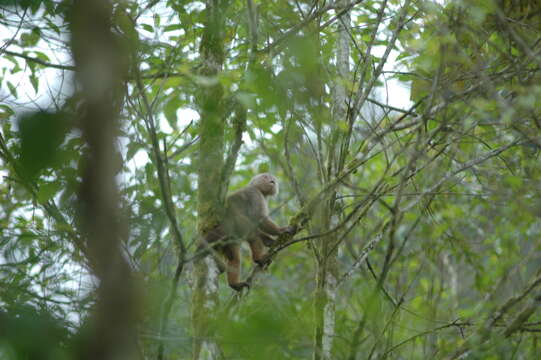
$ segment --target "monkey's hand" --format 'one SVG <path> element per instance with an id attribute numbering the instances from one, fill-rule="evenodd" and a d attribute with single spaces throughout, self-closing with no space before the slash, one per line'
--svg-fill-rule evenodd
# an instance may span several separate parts
<path id="1" fill-rule="evenodd" d="M 282 234 L 293 235 L 295 235 L 297 231 L 297 228 L 298 227 L 289 225 L 290 226 L 282 227 L 281 230 Z"/>
<path id="2" fill-rule="evenodd" d="M 259 232 L 259 237 L 262 241 L 265 246 L 270 247 L 274 244 L 276 240 L 270 236 L 260 231 Z"/>
<path id="3" fill-rule="evenodd" d="M 276 241 L 276 240 L 269 237 L 265 238 L 262 238 L 262 240 L 265 246 L 270 247 L 272 247 Z"/>
<path id="4" fill-rule="evenodd" d="M 263 258 L 255 261 L 258 265 L 259 266 L 264 270 L 266 270 L 272 262 L 272 258 L 266 256 Z"/>
<path id="5" fill-rule="evenodd" d="M 246 287 L 249 291 L 250 287 L 250 285 L 246 282 L 240 282 L 238 283 L 234 284 L 230 284 L 228 285 L 236 291 L 239 292 L 243 291 L 241 290 Z"/>

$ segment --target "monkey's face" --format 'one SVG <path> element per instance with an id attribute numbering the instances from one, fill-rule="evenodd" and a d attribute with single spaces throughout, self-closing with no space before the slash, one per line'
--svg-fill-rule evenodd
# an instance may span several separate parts
<path id="1" fill-rule="evenodd" d="M 278 183 L 276 178 L 273 175 L 266 173 L 256 175 L 250 182 L 250 184 L 256 187 L 260 190 L 263 195 L 268 196 L 273 196 L 277 194 L 279 189 Z"/>

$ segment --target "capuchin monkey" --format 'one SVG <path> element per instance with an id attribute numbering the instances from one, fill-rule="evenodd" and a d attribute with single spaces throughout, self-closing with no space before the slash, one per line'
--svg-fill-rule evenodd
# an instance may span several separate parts
<path id="1" fill-rule="evenodd" d="M 271 246 L 276 240 L 272 237 L 286 233 L 293 234 L 297 231 L 294 226 L 279 227 L 270 218 L 267 203 L 267 197 L 276 195 L 278 191 L 278 183 L 276 178 L 267 172 L 255 176 L 247 186 L 229 195 L 226 199 L 224 222 L 207 233 L 205 239 L 207 246 L 213 247 L 226 257 L 226 264 L 218 262 L 221 271 L 227 270 L 228 285 L 237 291 L 241 291 L 245 287 L 249 287 L 248 283 L 240 281 L 240 240 L 247 240 L 250 246 L 253 261 L 261 266 L 265 266 L 266 246 Z M 212 246 L 215 241 L 219 243 Z"/>

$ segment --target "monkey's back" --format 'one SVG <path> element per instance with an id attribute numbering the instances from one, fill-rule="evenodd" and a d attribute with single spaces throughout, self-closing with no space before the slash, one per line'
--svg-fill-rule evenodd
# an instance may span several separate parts
<path id="1" fill-rule="evenodd" d="M 266 202 L 262 193 L 256 188 L 251 186 L 247 186 L 230 194 L 226 200 L 226 212 L 238 212 L 245 216 L 258 220 L 260 217 L 265 215 L 266 209 Z"/>

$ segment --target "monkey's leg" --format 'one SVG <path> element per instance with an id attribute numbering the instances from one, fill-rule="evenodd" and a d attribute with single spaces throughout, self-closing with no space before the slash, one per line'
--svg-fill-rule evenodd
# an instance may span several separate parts
<path id="1" fill-rule="evenodd" d="M 226 264 L 222 257 L 225 252 L 225 245 L 230 238 L 225 234 L 223 226 L 220 225 L 215 227 L 206 233 L 202 240 L 198 245 L 197 249 L 201 257 L 204 257 L 210 255 L 213 259 L 217 266 L 221 275 L 226 269 Z"/>
<path id="2" fill-rule="evenodd" d="M 252 257 L 253 261 L 263 268 L 265 268 L 271 263 L 266 258 L 266 250 L 262 239 L 259 235 L 250 239 L 249 240 L 249 244 L 251 249 Z"/>
<path id="3" fill-rule="evenodd" d="M 227 259 L 227 273 L 228 283 L 230 287 L 237 291 L 241 291 L 245 287 L 250 287 L 247 283 L 240 281 L 240 246 L 237 244 L 230 244 L 225 247 L 224 251 Z"/>

